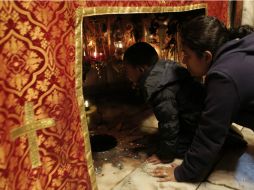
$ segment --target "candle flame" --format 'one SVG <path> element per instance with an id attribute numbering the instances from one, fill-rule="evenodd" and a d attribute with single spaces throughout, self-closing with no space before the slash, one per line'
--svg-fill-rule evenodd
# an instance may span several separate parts
<path id="1" fill-rule="evenodd" d="M 88 100 L 85 100 L 85 106 L 86 108 L 89 107 L 89 103 Z"/>

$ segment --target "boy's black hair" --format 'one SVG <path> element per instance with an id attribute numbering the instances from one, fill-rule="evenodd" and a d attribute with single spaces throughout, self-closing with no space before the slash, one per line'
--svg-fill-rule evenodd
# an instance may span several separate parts
<path id="1" fill-rule="evenodd" d="M 123 59 L 124 63 L 129 64 L 135 66 L 140 66 L 145 65 L 149 66 L 153 65 L 158 61 L 159 57 L 156 51 L 149 43 L 143 42 L 138 42 L 127 48 L 127 49 L 124 54 L 124 58 Z"/>

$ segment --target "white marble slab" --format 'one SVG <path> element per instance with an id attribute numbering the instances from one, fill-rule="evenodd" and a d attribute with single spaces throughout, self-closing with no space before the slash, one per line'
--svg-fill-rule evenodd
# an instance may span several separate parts
<path id="1" fill-rule="evenodd" d="M 98 189 L 99 190 L 108 190 L 112 188 L 117 184 L 123 179 L 131 173 L 141 164 L 140 161 L 131 159 L 127 160 L 127 158 L 124 163 L 124 165 L 122 169 L 120 169 L 114 166 L 110 163 L 107 163 L 102 166 L 102 172 L 101 170 L 100 174 L 96 174 L 96 178 Z"/>
<path id="2" fill-rule="evenodd" d="M 144 163 L 129 175 L 126 177 L 115 187 L 111 190 L 170 190 L 180 190 L 178 189 L 185 190 L 196 190 L 199 184 L 189 183 L 169 182 L 158 182 L 158 178 L 152 177 L 150 173 L 157 165 L 156 166 L 148 163 Z M 162 166 L 169 166 L 166 164 L 159 164 Z M 179 161 L 175 162 L 179 164 Z"/>
<path id="3" fill-rule="evenodd" d="M 254 190 L 254 132 L 247 128 L 243 128 L 242 131 L 244 137 L 248 143 L 248 147 L 244 148 L 236 148 L 229 150 L 225 150 L 222 158 L 210 176 L 209 175 L 208 181 L 214 184 L 221 185 L 225 185 L 230 188 L 236 189 L 247 190 Z"/>
<path id="4" fill-rule="evenodd" d="M 145 170 L 151 168 L 150 166 L 144 170 L 144 165 L 141 164 L 145 158 L 139 159 L 131 159 L 131 157 L 127 157 L 123 162 L 123 168 L 119 168 L 112 165 L 112 163 L 105 162 L 102 167 L 102 171 L 96 175 L 98 187 L 98 190 L 175 190 L 219 190 L 228 190 L 232 189 L 237 190 L 254 190 L 254 134 L 251 130 L 244 128 L 241 125 L 233 124 L 237 131 L 242 131 L 243 134 L 248 143 L 248 147 L 245 149 L 240 149 L 235 147 L 231 150 L 224 151 L 224 154 L 215 169 L 209 177 L 207 182 L 194 184 L 188 183 L 166 182 L 157 182 L 158 178 L 153 177 Z M 114 120 L 110 122 L 111 126 L 110 130 L 114 129 L 116 130 L 123 131 L 123 137 L 126 137 L 126 131 L 129 132 L 129 130 L 134 128 L 139 129 L 145 134 L 154 134 L 157 130 L 157 119 L 148 111 L 144 110 L 137 112 L 137 109 L 131 108 L 121 108 L 122 110 L 113 109 L 103 111 L 103 120 L 108 121 Z M 131 117 L 121 118 L 121 117 L 125 111 L 129 111 L 127 115 L 137 115 L 137 117 Z M 175 160 L 178 164 L 182 161 L 179 160 Z M 135 114 L 136 113 L 142 113 L 142 116 Z M 129 143 L 127 141 L 123 143 Z"/>
<path id="5" fill-rule="evenodd" d="M 254 5 L 254 1 L 252 0 L 244 0 L 243 3 L 242 21 L 242 25 L 246 24 L 254 26 L 254 8 L 253 10 Z"/>
<path id="6" fill-rule="evenodd" d="M 228 188 L 227 186 L 223 185 L 215 185 L 208 182 L 207 182 L 200 184 L 200 185 L 197 190 L 232 190 L 232 188 Z"/>

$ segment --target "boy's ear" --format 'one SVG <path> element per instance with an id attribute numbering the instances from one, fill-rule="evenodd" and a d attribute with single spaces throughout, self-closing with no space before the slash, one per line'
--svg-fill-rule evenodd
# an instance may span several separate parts
<path id="1" fill-rule="evenodd" d="M 146 69 L 142 66 L 139 66 L 138 69 L 142 74 L 145 70 Z"/>
<path id="2" fill-rule="evenodd" d="M 211 52 L 207 50 L 207 51 L 204 52 L 204 58 L 207 64 L 208 62 L 209 66 L 212 61 L 213 56 Z"/>

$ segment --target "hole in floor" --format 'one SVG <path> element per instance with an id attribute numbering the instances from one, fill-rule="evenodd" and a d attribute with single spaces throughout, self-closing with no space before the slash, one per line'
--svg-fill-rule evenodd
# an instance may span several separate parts
<path id="1" fill-rule="evenodd" d="M 111 149 L 115 147 L 116 147 L 117 143 L 117 141 L 115 137 L 111 135 L 104 134 L 100 134 L 98 135 L 92 135 L 90 138 L 92 152 L 103 152 Z"/>

